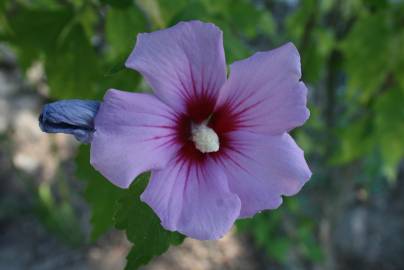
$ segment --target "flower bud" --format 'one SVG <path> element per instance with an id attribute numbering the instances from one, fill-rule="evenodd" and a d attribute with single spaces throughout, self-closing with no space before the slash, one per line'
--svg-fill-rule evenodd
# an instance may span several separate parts
<path id="1" fill-rule="evenodd" d="M 83 143 L 91 143 L 94 130 L 94 119 L 98 111 L 100 104 L 98 101 L 86 100 L 63 100 L 44 105 L 41 113 L 39 117 L 39 125 L 42 131 L 49 133 L 62 133 L 74 135 L 77 140 Z"/>

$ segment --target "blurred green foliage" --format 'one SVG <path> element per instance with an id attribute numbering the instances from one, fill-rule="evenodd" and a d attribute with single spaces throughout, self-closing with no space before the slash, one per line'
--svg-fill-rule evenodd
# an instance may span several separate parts
<path id="1" fill-rule="evenodd" d="M 72 206 L 72 196 L 61 171 L 58 176 L 58 181 L 56 185 L 56 191 L 53 191 L 51 185 L 45 182 L 40 184 L 37 190 L 35 203 L 36 202 L 35 212 L 40 221 L 43 223 L 48 230 L 54 233 L 60 238 L 72 246 L 78 246 L 84 243 L 83 232 L 79 230 L 80 224 L 73 207 Z"/>
<path id="2" fill-rule="evenodd" d="M 21 66 L 25 71 L 36 61 L 43 63 L 50 88 L 50 99 L 75 98 L 100 99 L 108 88 L 137 91 L 142 88 L 140 76 L 134 72 L 124 69 L 123 62 L 133 47 L 137 33 L 152 31 L 170 26 L 182 20 L 197 19 L 215 23 L 223 30 L 225 51 L 228 63 L 244 58 L 259 50 L 268 50 L 290 40 L 294 42 L 301 53 L 303 78 L 311 90 L 309 96 L 311 118 L 305 126 L 292 133 L 305 151 L 314 174 L 312 180 L 297 198 L 285 198 L 285 203 L 280 209 L 261 214 L 253 219 L 239 222 L 239 229 L 250 233 L 257 244 L 264 249 L 271 259 L 282 265 L 293 248 L 309 262 L 320 262 L 324 256 L 318 233 L 321 219 L 331 215 L 330 207 L 348 188 L 358 184 L 370 191 L 380 179 L 385 185 L 394 185 L 400 161 L 404 155 L 404 26 L 404 2 L 399 0 L 288 0 L 259 0 L 255 1 L 241 0 L 87 0 L 35 0 L 0 0 L 0 41 L 6 41 L 15 51 Z M 88 148 L 82 147 L 77 160 L 79 176 L 88 183 L 85 195 L 92 210 L 93 238 L 95 239 L 112 226 L 126 230 L 130 241 L 135 241 L 135 247 L 129 255 L 128 267 L 134 268 L 167 249 L 169 243 L 178 243 L 171 234 L 162 231 L 154 216 L 152 226 L 163 235 L 160 239 L 150 237 L 159 250 L 137 248 L 136 242 L 147 245 L 148 239 L 139 238 L 148 228 L 138 220 L 129 221 L 138 214 L 131 208 L 119 208 L 113 201 L 128 204 L 138 204 L 136 196 L 140 191 L 140 183 L 125 191 L 115 188 L 95 172 L 88 163 Z M 49 203 L 46 189 L 40 189 L 39 194 L 46 208 Z M 142 205 L 144 215 L 152 215 L 149 209 Z M 138 235 L 132 226 L 140 226 Z"/>
<path id="3" fill-rule="evenodd" d="M 115 187 L 109 181 L 105 181 L 105 178 L 97 172 L 95 172 L 89 163 L 90 157 L 90 146 L 84 145 L 80 147 L 76 162 L 79 164 L 77 172 L 77 176 L 81 179 L 85 179 L 86 183 L 85 196 L 91 208 L 91 219 L 90 221 L 92 226 L 91 235 L 91 239 L 95 240 L 114 225 L 113 219 L 116 207 L 115 203 L 124 195 L 124 190 Z"/>
<path id="4" fill-rule="evenodd" d="M 167 250 L 170 244 L 179 245 L 184 240 L 184 236 L 176 232 L 171 232 L 164 229 L 160 224 L 160 220 L 150 207 L 146 204 L 140 201 L 140 195 L 144 190 L 148 182 L 150 175 L 146 173 L 138 177 L 138 178 L 118 201 L 114 218 L 115 227 L 121 230 L 125 230 L 129 241 L 134 242 L 134 246 L 127 256 L 127 261 L 126 270 L 136 269 L 140 266 L 150 261 L 154 256 L 159 255 Z"/>

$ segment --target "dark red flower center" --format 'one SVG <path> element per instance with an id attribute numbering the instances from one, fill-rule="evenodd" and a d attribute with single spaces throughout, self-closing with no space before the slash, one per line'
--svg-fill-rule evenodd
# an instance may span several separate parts
<path id="1" fill-rule="evenodd" d="M 223 105 L 218 108 L 215 108 L 216 102 L 216 98 L 209 96 L 201 96 L 188 101 L 186 112 L 178 116 L 176 130 L 177 135 L 176 140 L 181 146 L 178 158 L 188 161 L 195 162 L 203 162 L 208 155 L 215 157 L 222 155 L 230 145 L 230 139 L 227 133 L 234 130 L 237 128 L 237 124 L 236 118 L 229 105 L 227 104 Z M 218 135 L 220 148 L 218 152 L 203 153 L 195 147 L 195 143 L 192 139 L 192 126 L 196 124 L 200 124 L 207 121 L 207 126 L 212 129 Z"/>

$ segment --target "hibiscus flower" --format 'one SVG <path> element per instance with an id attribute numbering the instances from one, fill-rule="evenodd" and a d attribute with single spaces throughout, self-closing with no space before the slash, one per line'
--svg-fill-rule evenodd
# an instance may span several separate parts
<path id="1" fill-rule="evenodd" d="M 283 195 L 290 196 L 298 192 L 311 175 L 303 153 L 288 132 L 294 128 L 302 125 L 310 116 L 306 105 L 307 87 L 300 80 L 301 74 L 299 53 L 293 44 L 289 43 L 270 51 L 257 53 L 249 58 L 233 63 L 227 78 L 222 33 L 215 25 L 198 21 L 180 23 L 168 29 L 138 35 L 136 45 L 125 65 L 141 73 L 153 90 L 153 94 L 131 93 L 112 89 L 107 92 L 101 104 L 94 104 L 88 115 L 95 114 L 94 122 L 87 117 L 84 127 L 80 125 L 80 132 L 85 131 L 90 135 L 82 137 L 91 142 L 91 164 L 110 181 L 121 188 L 128 188 L 137 176 L 146 171 L 151 171 L 150 182 L 140 198 L 148 204 L 160 218 L 163 227 L 172 231 L 178 231 L 188 236 L 203 240 L 220 238 L 230 229 L 236 219 L 250 217 L 263 210 L 280 207 Z M 54 133 L 58 130 L 44 111 L 41 116 L 42 129 L 51 126 Z M 73 122 L 67 127 L 75 130 Z"/>

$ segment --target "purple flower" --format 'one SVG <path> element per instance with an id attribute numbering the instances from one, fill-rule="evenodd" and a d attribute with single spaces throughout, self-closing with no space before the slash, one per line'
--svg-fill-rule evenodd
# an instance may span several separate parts
<path id="1" fill-rule="evenodd" d="M 226 78 L 226 66 L 222 40 L 222 31 L 212 24 L 194 21 L 180 23 L 168 29 L 139 35 L 134 49 L 125 65 L 140 72 L 154 90 L 154 94 L 143 94 L 109 90 L 105 96 L 95 120 L 95 130 L 91 147 L 91 164 L 118 187 L 127 188 L 139 173 L 151 170 L 151 179 L 141 198 L 156 212 L 165 228 L 198 239 L 216 239 L 222 236 L 229 230 L 236 219 L 250 217 L 262 210 L 278 208 L 282 201 L 282 195 L 295 195 L 311 175 L 302 151 L 287 132 L 305 122 L 310 115 L 306 105 L 307 88 L 300 80 L 301 75 L 299 53 L 292 43 L 288 43 L 271 51 L 258 53 L 247 59 L 233 63 L 230 69 L 230 76 Z"/>

